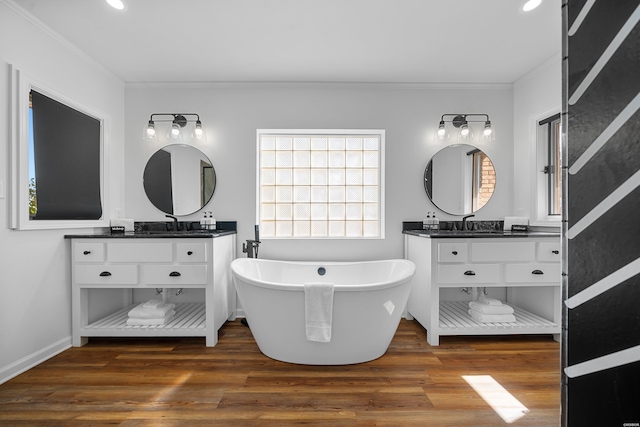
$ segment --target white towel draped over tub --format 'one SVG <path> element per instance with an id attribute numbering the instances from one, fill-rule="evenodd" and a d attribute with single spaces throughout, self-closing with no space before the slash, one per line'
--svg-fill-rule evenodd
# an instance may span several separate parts
<path id="1" fill-rule="evenodd" d="M 305 283 L 304 287 L 305 291 L 305 316 L 306 336 L 308 341 L 326 342 L 330 342 L 331 337 L 334 285 L 325 283 Z"/>

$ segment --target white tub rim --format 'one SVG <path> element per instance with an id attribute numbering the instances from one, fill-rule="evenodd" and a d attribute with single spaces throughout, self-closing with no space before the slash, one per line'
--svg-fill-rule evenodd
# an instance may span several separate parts
<path id="1" fill-rule="evenodd" d="M 244 275 L 237 271 L 237 266 L 244 263 L 253 262 L 279 264 L 311 265 L 320 267 L 329 266 L 387 263 L 394 262 L 408 266 L 408 271 L 402 276 L 385 281 L 362 284 L 350 284 L 348 285 L 336 284 L 334 288 L 334 292 L 359 292 L 371 290 L 380 290 L 400 286 L 412 278 L 415 272 L 415 264 L 411 261 L 403 259 L 389 259 L 362 261 L 298 261 L 276 260 L 257 258 L 237 258 L 231 264 L 232 272 L 234 276 L 243 281 L 254 286 L 269 289 L 288 291 L 304 291 L 304 283 L 300 284 L 285 284 L 277 282 L 258 280 Z"/>

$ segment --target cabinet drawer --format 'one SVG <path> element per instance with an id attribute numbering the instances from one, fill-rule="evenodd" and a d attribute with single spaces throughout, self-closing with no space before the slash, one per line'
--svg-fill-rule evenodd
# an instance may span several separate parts
<path id="1" fill-rule="evenodd" d="M 559 286 L 561 282 L 561 271 L 559 263 L 529 263 L 525 264 L 507 264 L 505 267 L 505 281 L 509 283 L 557 283 Z"/>
<path id="2" fill-rule="evenodd" d="M 509 242 L 501 241 L 499 242 L 485 242 L 487 243 L 475 242 L 471 243 L 471 261 L 535 261 L 535 242 Z"/>
<path id="3" fill-rule="evenodd" d="M 136 285 L 138 282 L 138 269 L 136 265 L 87 265 L 79 264 L 74 267 L 76 283 L 80 285 L 84 284 L 125 285 Z"/>
<path id="4" fill-rule="evenodd" d="M 95 242 L 76 242 L 73 246 L 73 258 L 75 262 L 103 262 L 105 258 L 104 244 Z"/>
<path id="5" fill-rule="evenodd" d="M 476 283 L 497 283 L 500 279 L 500 264 L 464 264 L 462 265 L 438 265 L 438 282 L 443 283 L 475 284 Z"/>
<path id="6" fill-rule="evenodd" d="M 176 244 L 176 250 L 177 262 L 183 263 L 198 262 L 202 263 L 206 262 L 207 256 L 207 247 L 206 243 L 201 242 L 197 243 L 180 243 Z"/>
<path id="7" fill-rule="evenodd" d="M 560 254 L 560 242 L 539 242 L 537 248 L 536 259 L 539 261 L 556 261 L 560 262 L 561 259 Z"/>
<path id="8" fill-rule="evenodd" d="M 173 262 L 173 244 L 166 242 L 140 242 L 130 241 L 128 242 L 111 242 L 107 244 L 108 259 L 112 262 Z"/>
<path id="9" fill-rule="evenodd" d="M 468 261 L 468 255 L 467 250 L 468 246 L 467 243 L 455 242 L 449 242 L 445 243 L 438 243 L 438 262 L 464 262 Z"/>
<path id="10" fill-rule="evenodd" d="M 143 270 L 144 280 L 147 285 L 207 285 L 207 265 L 143 265 Z"/>

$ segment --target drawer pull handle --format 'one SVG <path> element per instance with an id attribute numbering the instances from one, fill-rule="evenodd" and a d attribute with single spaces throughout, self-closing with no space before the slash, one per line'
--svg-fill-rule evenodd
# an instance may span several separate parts
<path id="1" fill-rule="evenodd" d="M 108 271 L 104 271 L 100 273 L 99 276 L 103 277 L 107 277 L 113 275 Z"/>
<path id="2" fill-rule="evenodd" d="M 477 274 L 473 271 L 469 270 L 464 272 L 464 275 L 470 276 L 474 276 Z"/>
<path id="3" fill-rule="evenodd" d="M 453 256 L 454 255 L 458 255 L 458 251 L 452 251 Z"/>
<path id="4" fill-rule="evenodd" d="M 552 250 L 552 253 L 555 254 L 559 254 L 559 250 Z"/>
<path id="5" fill-rule="evenodd" d="M 542 275 L 544 274 L 543 271 L 537 269 L 535 270 L 534 271 L 533 269 L 532 274 L 537 275 Z"/>
<path id="6" fill-rule="evenodd" d="M 174 271 L 169 274 L 170 277 L 177 277 L 181 276 L 180 272 Z"/>
<path id="7" fill-rule="evenodd" d="M 82 253 L 85 255 L 88 255 L 92 252 L 87 250 L 86 250 Z"/>
<path id="8" fill-rule="evenodd" d="M 189 256 L 193 254 L 193 252 L 192 251 L 188 251 L 187 254 L 188 256 L 189 254 Z"/>

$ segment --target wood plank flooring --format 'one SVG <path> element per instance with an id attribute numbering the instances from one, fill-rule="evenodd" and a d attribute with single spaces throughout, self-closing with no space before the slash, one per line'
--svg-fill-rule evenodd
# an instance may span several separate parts
<path id="1" fill-rule="evenodd" d="M 68 350 L 0 386 L 0 426 L 88 426 L 109 425 L 132 426 L 345 426 L 430 426 L 513 426 L 557 427 L 560 423 L 560 387 L 559 344 L 549 336 L 441 337 L 441 346 L 428 346 L 425 330 L 416 322 L 403 319 L 387 353 L 376 361 L 346 366 L 304 366 L 274 361 L 261 354 L 249 330 L 237 320 L 222 327 L 218 346 L 205 348 L 204 338 L 150 338 L 138 339 L 92 338 L 86 346 Z M 485 401 L 462 376 L 490 376 L 526 408 L 521 410 L 507 399 Z"/>

